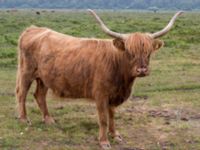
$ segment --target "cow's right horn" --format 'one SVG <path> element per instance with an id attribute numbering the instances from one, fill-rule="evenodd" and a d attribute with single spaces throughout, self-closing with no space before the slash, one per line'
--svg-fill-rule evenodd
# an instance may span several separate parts
<path id="1" fill-rule="evenodd" d="M 123 34 L 111 31 L 103 22 L 100 18 L 93 10 L 89 9 L 88 10 L 95 18 L 100 25 L 103 31 L 110 36 L 116 38 L 124 39 L 125 37 L 125 35 Z"/>
<path id="2" fill-rule="evenodd" d="M 184 11 L 180 11 L 176 13 L 171 19 L 167 26 L 160 31 L 156 32 L 152 34 L 151 33 L 151 37 L 155 39 L 155 38 L 159 38 L 159 37 L 163 36 L 168 33 L 173 26 L 178 16 L 180 16 L 183 12 Z"/>

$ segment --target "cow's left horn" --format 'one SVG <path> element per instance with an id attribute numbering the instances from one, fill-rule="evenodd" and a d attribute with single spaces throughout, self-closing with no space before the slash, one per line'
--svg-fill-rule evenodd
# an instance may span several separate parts
<path id="1" fill-rule="evenodd" d="M 100 18 L 93 10 L 89 9 L 87 10 L 95 17 L 97 21 L 100 25 L 103 31 L 110 36 L 116 38 L 124 39 L 125 37 L 125 35 L 123 34 L 111 31 L 103 22 Z"/>
<path id="2" fill-rule="evenodd" d="M 180 16 L 183 12 L 184 11 L 180 11 L 176 13 L 172 18 L 166 27 L 160 31 L 157 32 L 152 34 L 151 35 L 152 38 L 158 38 L 162 36 L 163 36 L 168 33 L 173 26 L 178 16 Z"/>

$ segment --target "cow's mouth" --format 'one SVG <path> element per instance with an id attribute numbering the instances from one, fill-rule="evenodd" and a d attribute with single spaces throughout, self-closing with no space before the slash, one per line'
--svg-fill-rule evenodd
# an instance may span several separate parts
<path id="1" fill-rule="evenodd" d="M 141 73 L 136 75 L 136 77 L 144 77 L 149 75 L 149 72 L 145 72 L 147 73 Z"/>
<path id="2" fill-rule="evenodd" d="M 145 74 L 141 74 L 137 75 L 137 77 L 144 77 L 148 75 Z"/>

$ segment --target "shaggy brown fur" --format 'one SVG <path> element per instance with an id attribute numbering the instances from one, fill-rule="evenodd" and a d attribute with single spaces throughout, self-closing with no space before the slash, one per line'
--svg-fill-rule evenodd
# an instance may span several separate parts
<path id="1" fill-rule="evenodd" d="M 155 50 L 160 48 L 163 45 L 161 41 L 152 39 L 148 34 L 137 33 L 131 34 L 124 40 L 116 39 L 112 40 L 98 39 L 78 38 L 56 32 L 47 28 L 35 27 L 33 26 L 26 29 L 22 34 L 19 40 L 19 63 L 17 76 L 16 95 L 19 106 L 19 116 L 22 121 L 26 121 L 26 114 L 25 101 L 27 93 L 32 82 L 36 79 L 37 83 L 36 91 L 34 95 L 43 115 L 45 123 L 50 123 L 54 122 L 53 118 L 49 115 L 45 98 L 48 89 L 52 89 L 55 93 L 61 97 L 80 98 L 88 98 L 93 100 L 96 104 L 99 117 L 99 123 L 100 129 L 99 136 L 100 142 L 108 143 L 107 134 L 107 126 L 109 127 L 109 131 L 113 137 L 121 137 L 115 130 L 114 123 L 114 111 L 115 107 L 123 103 L 130 95 L 132 85 L 136 77 L 148 75 L 148 67 L 150 54 Z"/>

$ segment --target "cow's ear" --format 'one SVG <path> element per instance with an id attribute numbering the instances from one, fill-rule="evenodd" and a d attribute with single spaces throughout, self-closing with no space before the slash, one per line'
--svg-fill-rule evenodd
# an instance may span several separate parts
<path id="1" fill-rule="evenodd" d="M 153 46 L 154 50 L 157 50 L 164 46 L 164 42 L 161 40 L 155 39 L 153 42 Z"/>
<path id="2" fill-rule="evenodd" d="M 117 38 L 113 40 L 113 43 L 116 48 L 122 51 L 125 51 L 125 44 L 123 40 L 118 38 Z"/>

